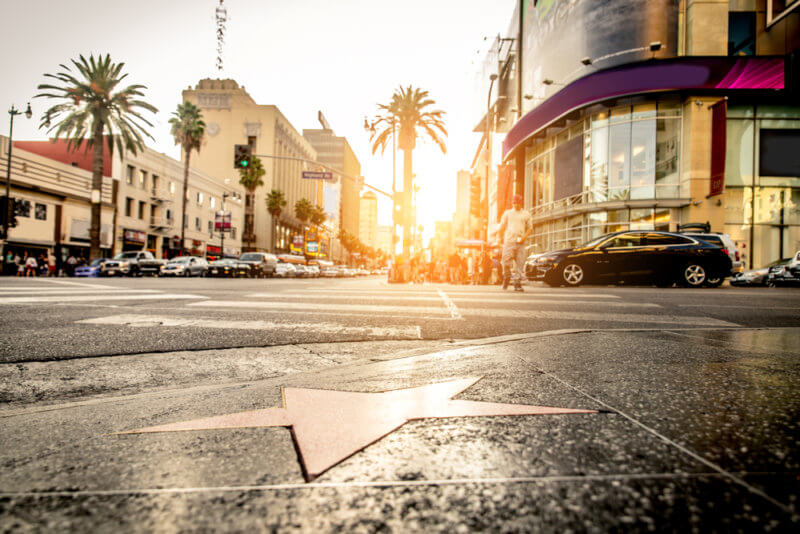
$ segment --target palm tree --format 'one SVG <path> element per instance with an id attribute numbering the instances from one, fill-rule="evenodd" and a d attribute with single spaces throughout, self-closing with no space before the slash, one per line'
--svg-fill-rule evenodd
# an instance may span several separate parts
<path id="1" fill-rule="evenodd" d="M 276 189 L 272 189 L 266 198 L 267 209 L 273 219 L 273 236 L 275 236 L 277 224 L 277 221 L 287 203 L 283 192 Z M 277 239 L 273 237 L 273 252 L 276 252 Z"/>
<path id="2" fill-rule="evenodd" d="M 327 219 L 327 216 L 324 211 L 322 207 L 316 205 L 311 209 L 310 219 L 313 224 L 318 227 L 324 224 Z"/>
<path id="3" fill-rule="evenodd" d="M 78 150 L 86 141 L 86 151 L 93 149 L 90 240 L 90 259 L 101 258 L 100 239 L 104 150 L 103 137 L 106 136 L 109 154 L 113 155 L 115 145 L 121 155 L 126 149 L 135 154 L 144 148 L 143 136 L 152 137 L 145 129 L 145 125 L 152 127 L 151 123 L 142 116 L 137 108 L 156 113 L 158 109 L 143 100 L 145 85 L 131 85 L 118 89 L 119 84 L 128 76 L 121 73 L 125 63 L 114 63 L 108 54 L 96 58 L 91 54 L 87 60 L 82 54 L 78 60 L 70 60 L 77 73 L 68 66 L 61 63 L 61 73 L 43 75 L 56 80 L 59 84 L 40 84 L 38 88 L 41 92 L 35 96 L 52 98 L 61 101 L 44 112 L 39 128 L 46 127 L 48 133 L 55 131 L 54 138 L 65 137 L 71 150 Z M 51 126 L 53 118 L 59 121 Z"/>
<path id="4" fill-rule="evenodd" d="M 404 173 L 403 186 L 406 220 L 404 226 L 403 246 L 404 257 L 408 258 L 410 254 L 411 238 L 411 229 L 414 225 L 411 219 L 411 198 L 413 186 L 412 158 L 417 138 L 424 134 L 436 143 L 444 154 L 446 151 L 446 146 L 443 139 L 447 134 L 443 119 L 445 112 L 440 110 L 426 111 L 428 107 L 436 103 L 430 98 L 428 92 L 409 86 L 405 89 L 401 86 L 395 91 L 389 104 L 378 104 L 379 114 L 372 126 L 371 142 L 373 140 L 372 151 L 374 155 L 380 147 L 382 154 L 390 138 L 397 136 L 398 145 L 404 154 Z"/>
<path id="5" fill-rule="evenodd" d="M 171 127 L 170 132 L 176 144 L 181 146 L 184 158 L 184 175 L 182 197 L 181 250 L 185 255 L 185 230 L 188 223 L 186 211 L 189 173 L 191 150 L 199 151 L 205 134 L 205 126 L 200 109 L 189 101 L 185 101 L 183 104 L 179 104 L 169 120 Z"/>
<path id="6" fill-rule="evenodd" d="M 254 198 L 256 188 L 264 185 L 262 178 L 266 172 L 261 161 L 258 157 L 250 157 L 250 163 L 247 167 L 239 169 L 240 179 L 239 183 L 246 189 L 245 218 L 243 240 L 250 245 L 254 237 L 254 219 L 255 203 Z M 252 246 L 248 246 L 248 251 Z"/>
<path id="7" fill-rule="evenodd" d="M 295 217 L 299 220 L 305 225 L 309 220 L 312 216 L 313 206 L 309 200 L 305 198 L 301 198 L 300 200 L 296 201 L 294 208 Z"/>

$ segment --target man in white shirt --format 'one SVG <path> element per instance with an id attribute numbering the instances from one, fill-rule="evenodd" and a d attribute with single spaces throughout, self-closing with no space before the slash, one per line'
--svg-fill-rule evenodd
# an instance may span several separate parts
<path id="1" fill-rule="evenodd" d="M 502 256 L 503 278 L 503 289 L 507 289 L 510 279 L 514 284 L 516 291 L 523 291 L 521 283 L 522 281 L 526 247 L 525 242 L 532 230 L 532 224 L 530 212 L 522 209 L 522 195 L 514 195 L 512 201 L 513 209 L 506 210 L 502 215 L 498 232 L 503 246 Z"/>

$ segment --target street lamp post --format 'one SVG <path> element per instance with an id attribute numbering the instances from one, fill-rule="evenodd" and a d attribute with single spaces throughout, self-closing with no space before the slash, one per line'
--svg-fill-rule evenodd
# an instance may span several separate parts
<path id="1" fill-rule="evenodd" d="M 486 130 L 486 166 L 485 189 L 486 201 L 485 199 L 486 217 L 484 227 L 484 241 L 488 243 L 488 231 L 489 209 L 489 184 L 491 164 L 491 159 L 492 155 L 491 150 L 491 142 L 490 138 L 491 134 L 491 97 L 493 85 L 497 78 L 497 74 L 490 74 L 490 84 L 487 99 Z"/>
<path id="2" fill-rule="evenodd" d="M 10 202 L 10 190 L 11 176 L 10 178 L 13 140 L 13 127 L 14 117 L 17 115 L 25 114 L 26 118 L 30 119 L 32 115 L 32 111 L 29 102 L 27 108 L 24 112 L 17 110 L 13 104 L 8 112 L 10 116 L 10 122 L 8 142 L 7 153 L 7 165 L 6 188 L 5 194 L 6 212 L 5 220 L 3 222 L 3 248 L 1 254 L 4 258 L 5 252 L 5 244 L 8 240 L 9 234 L 9 224 L 13 207 Z"/>

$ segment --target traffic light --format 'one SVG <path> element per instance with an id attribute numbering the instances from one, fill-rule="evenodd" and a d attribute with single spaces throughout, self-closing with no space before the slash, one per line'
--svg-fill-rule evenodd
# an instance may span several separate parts
<path id="1" fill-rule="evenodd" d="M 0 197 L 0 226 L 5 226 L 5 222 L 7 221 L 8 215 L 8 208 L 7 197 L 3 196 L 4 197 Z"/>
<path id="2" fill-rule="evenodd" d="M 470 215 L 477 218 L 481 217 L 481 177 L 478 175 L 472 175 L 470 179 Z"/>
<path id="3" fill-rule="evenodd" d="M 239 169 L 245 169 L 249 166 L 252 154 L 252 150 L 250 145 L 235 145 L 234 150 L 234 168 Z"/>
<path id="4" fill-rule="evenodd" d="M 16 227 L 18 225 L 17 216 L 20 210 L 20 208 L 18 205 L 20 201 L 17 200 L 12 197 L 9 202 L 9 205 L 14 207 L 13 208 L 10 215 L 9 223 L 9 227 L 12 228 Z"/>

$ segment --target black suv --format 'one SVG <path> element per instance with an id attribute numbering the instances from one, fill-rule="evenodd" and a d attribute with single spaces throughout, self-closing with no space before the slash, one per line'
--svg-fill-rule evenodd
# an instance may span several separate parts
<path id="1" fill-rule="evenodd" d="M 278 261 L 276 256 L 272 254 L 260 252 L 249 252 L 241 255 L 239 259 L 240 262 L 249 264 L 252 270 L 253 276 L 260 278 L 272 277 L 274 275 L 276 267 Z"/>

